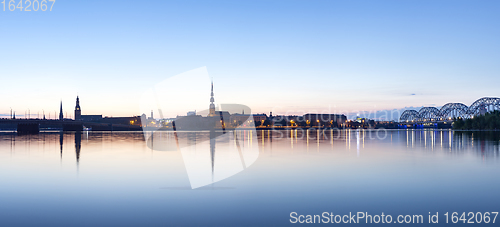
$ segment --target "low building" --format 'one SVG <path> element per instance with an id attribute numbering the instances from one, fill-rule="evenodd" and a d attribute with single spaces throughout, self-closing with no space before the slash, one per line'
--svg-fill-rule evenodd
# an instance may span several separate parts
<path id="1" fill-rule="evenodd" d="M 347 121 L 347 117 L 345 115 L 333 114 L 324 114 L 308 113 L 303 116 L 303 120 L 305 120 L 307 124 L 311 124 L 320 126 L 324 126 L 326 125 L 332 127 L 340 127 Z"/>
<path id="2" fill-rule="evenodd" d="M 115 124 L 132 125 L 141 125 L 141 116 L 136 116 L 132 117 L 106 117 L 102 118 L 101 123 Z"/>
<path id="3" fill-rule="evenodd" d="M 230 121 L 234 126 L 238 126 L 240 125 L 245 126 L 250 124 L 254 122 L 263 122 L 268 119 L 266 114 L 233 114 L 231 115 L 230 116 Z"/>
<path id="4" fill-rule="evenodd" d="M 102 118 L 103 119 L 102 115 L 80 115 L 80 120 L 86 122 L 101 122 Z"/>

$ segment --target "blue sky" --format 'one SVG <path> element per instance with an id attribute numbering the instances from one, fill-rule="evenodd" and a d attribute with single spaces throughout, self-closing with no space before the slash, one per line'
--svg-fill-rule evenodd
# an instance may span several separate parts
<path id="1" fill-rule="evenodd" d="M 205 65 L 214 82 L 217 103 L 240 103 L 251 107 L 254 112 L 296 113 L 330 110 L 337 112 L 373 111 L 418 106 L 441 106 L 448 102 L 462 102 L 468 105 L 480 97 L 489 96 L 499 97 L 500 49 L 500 1 L 494 1 L 227 1 L 79 1 L 57 0 L 51 12 L 0 11 L 0 76 L 2 81 L 0 113 L 8 114 L 11 106 L 19 115 L 29 108 L 32 113 L 58 110 L 61 98 L 68 113 L 73 112 L 76 94 L 80 95 L 83 114 L 101 114 L 109 116 L 139 115 L 140 96 L 146 89 L 167 78 Z"/>

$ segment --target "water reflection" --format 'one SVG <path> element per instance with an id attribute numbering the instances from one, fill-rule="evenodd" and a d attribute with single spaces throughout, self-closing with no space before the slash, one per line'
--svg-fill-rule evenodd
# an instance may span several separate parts
<path id="1" fill-rule="evenodd" d="M 373 146 L 391 146 L 404 151 L 412 150 L 438 152 L 459 155 L 473 153 L 484 159 L 493 158 L 497 159 L 500 155 L 500 132 L 490 131 L 491 132 L 440 130 L 388 130 L 384 131 L 370 130 L 350 130 L 324 129 L 318 130 L 312 129 L 306 130 L 294 129 L 292 130 L 259 130 L 256 134 L 243 130 L 229 131 L 225 133 L 215 132 L 157 132 L 149 138 L 154 142 L 151 151 L 184 151 L 186 155 L 200 155 L 208 160 L 211 179 L 217 178 L 217 165 L 229 156 L 236 159 L 243 170 L 248 166 L 244 158 L 246 148 L 256 149 L 265 154 L 273 155 L 277 147 L 280 152 L 286 151 L 291 154 L 304 152 L 353 151 L 357 157 L 361 157 L 365 151 Z M 74 143 L 74 156 L 77 166 L 81 161 L 81 152 L 89 145 L 119 144 L 138 143 L 146 145 L 142 133 L 85 132 L 81 133 L 45 132 L 35 135 L 19 135 L 9 133 L 0 133 L 0 152 L 8 151 L 13 157 L 19 152 L 29 153 L 33 150 L 38 151 L 49 151 L 57 147 L 58 159 L 62 160 L 65 153 L 69 148 L 65 145 Z M 82 145 L 82 135 L 85 141 Z M 251 145 L 255 143 L 255 148 Z M 207 153 L 203 154 L 205 149 Z"/>
<path id="2" fill-rule="evenodd" d="M 253 130 L 217 130 L 195 131 L 166 131 L 146 132 L 145 138 L 147 138 L 146 144 L 154 152 L 176 152 L 181 154 L 188 174 L 191 185 L 194 188 L 208 185 L 226 178 L 246 169 L 249 166 L 257 159 L 259 151 L 258 144 L 258 140 L 254 140 L 256 132 Z"/>
<path id="3" fill-rule="evenodd" d="M 77 165 L 79 164 L 80 155 L 81 145 L 81 132 L 75 132 L 75 149 Z"/>
<path id="4" fill-rule="evenodd" d="M 74 140 L 75 148 L 74 147 L 76 157 L 76 161 L 77 165 L 79 164 L 81 147 L 81 141 L 82 133 L 80 132 L 76 132 L 70 135 L 74 136 Z M 59 133 L 59 146 L 60 154 L 61 162 L 63 157 L 64 137 L 65 133 L 62 131 L 60 132 Z M 46 134 L 44 133 L 42 139 L 44 145 L 45 143 L 45 136 Z M 66 135 L 69 136 L 69 135 L 70 134 Z"/>
<path id="5" fill-rule="evenodd" d="M 406 147 L 417 148 L 434 151 L 436 150 L 443 151 L 450 153 L 459 154 L 470 151 L 481 154 L 486 157 L 498 157 L 500 148 L 500 132 L 494 131 L 464 131 L 442 130 L 407 130 L 403 131 L 396 131 L 401 140 L 405 142 Z"/>
<path id="6" fill-rule="evenodd" d="M 20 222 L 29 225 L 71 224 L 75 213 L 85 213 L 89 217 L 81 221 L 86 225 L 115 224 L 143 224 L 202 225 L 224 220 L 229 216 L 245 218 L 242 214 L 254 212 L 256 218 L 245 220 L 253 226 L 263 225 L 258 220 L 263 220 L 277 226 L 286 224 L 289 212 L 296 209 L 302 213 L 330 210 L 337 213 L 364 210 L 375 213 L 387 212 L 399 216 L 400 207 L 409 207 L 405 213 L 426 215 L 429 210 L 442 212 L 479 207 L 485 211 L 498 210 L 500 184 L 490 178 L 500 172 L 500 166 L 494 161 L 499 159 L 499 132 L 461 132 L 445 130 L 389 130 L 385 131 L 367 130 L 262 130 L 252 133 L 242 130 L 230 131 L 220 136 L 211 136 L 209 131 L 191 132 L 155 132 L 154 141 L 171 140 L 174 151 L 150 149 L 142 132 L 92 132 L 76 133 L 44 132 L 37 135 L 17 135 L 13 133 L 0 133 L 0 178 L 2 182 L 0 189 L 0 218 L 12 225 Z M 200 174 L 207 180 L 198 185 L 219 180 L 232 174 L 224 171 L 226 165 L 234 165 L 245 172 L 208 187 L 192 190 L 190 177 L 198 173 L 190 170 L 201 168 Z M 259 160 L 251 167 L 245 156 L 247 150 L 260 149 Z M 42 213 L 39 218 L 19 220 L 18 216 L 26 214 L 26 206 Z M 200 214 L 200 219 L 185 220 L 184 216 L 193 212 Z M 183 159 L 190 156 L 196 160 Z"/>
<path id="7" fill-rule="evenodd" d="M 64 134 L 62 130 L 59 134 L 59 138 L 60 150 L 61 159 L 62 161 L 63 149 Z M 44 142 L 45 140 L 45 133 L 44 135 Z"/>
<path id="8" fill-rule="evenodd" d="M 269 153 L 273 151 L 273 144 L 279 143 L 281 148 L 286 144 L 290 153 L 299 152 L 309 152 L 312 150 L 318 152 L 325 152 L 328 150 L 347 151 L 355 151 L 356 156 L 359 157 L 363 155 L 363 151 L 367 149 L 373 149 L 372 145 L 383 146 L 396 146 L 395 148 L 402 146 L 406 147 L 406 150 L 417 150 L 441 152 L 456 154 L 463 154 L 469 152 L 479 153 L 486 158 L 499 156 L 500 144 L 500 132 L 491 131 L 489 132 L 482 132 L 443 130 L 375 130 L 357 129 L 353 130 L 349 129 L 345 130 L 331 129 L 292 129 L 290 130 L 264 130 L 258 131 L 259 140 L 261 144 L 260 148 L 262 153 Z M 288 141 L 287 144 L 280 141 Z M 330 146 L 326 150 L 326 144 Z"/>

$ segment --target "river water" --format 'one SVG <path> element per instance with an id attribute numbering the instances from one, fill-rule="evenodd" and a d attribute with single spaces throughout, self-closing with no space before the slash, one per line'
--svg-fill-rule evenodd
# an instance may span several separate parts
<path id="1" fill-rule="evenodd" d="M 4 226 L 18 225 L 125 226 L 130 225 L 235 226 L 289 225 L 296 221 L 305 220 L 306 215 L 321 215 L 325 212 L 337 215 L 361 212 L 372 215 L 391 215 L 394 222 L 399 215 L 423 215 L 423 226 L 429 225 L 428 215 L 438 213 L 439 225 L 447 223 L 445 213 L 482 212 L 500 212 L 500 188 L 500 136 L 498 132 L 460 132 L 448 130 L 308 130 L 263 130 L 230 132 L 228 139 L 212 138 L 209 132 L 162 132 L 154 137 L 156 141 L 165 141 L 169 149 L 147 142 L 149 137 L 140 132 L 90 132 L 76 133 L 44 132 L 34 135 L 18 135 L 12 132 L 0 132 L 0 223 Z M 253 152 L 253 156 L 248 159 L 244 152 Z M 294 219 L 300 215 L 304 215 L 304 219 Z"/>

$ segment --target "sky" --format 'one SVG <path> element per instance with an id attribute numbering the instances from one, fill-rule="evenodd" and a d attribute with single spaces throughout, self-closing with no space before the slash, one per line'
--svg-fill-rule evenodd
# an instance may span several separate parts
<path id="1" fill-rule="evenodd" d="M 468 1 L 452 0 L 430 1 L 347 1 L 321 0 L 248 1 L 80 1 L 56 0 L 51 11 L 9 11 L 8 4 L 4 12 L 0 2 L 0 67 L 1 89 L 0 114 L 8 116 L 11 108 L 20 116 L 29 109 L 32 114 L 58 111 L 61 100 L 65 111 L 72 117 L 76 95 L 80 96 L 82 114 L 102 114 L 106 116 L 131 116 L 140 114 L 141 94 L 169 78 L 204 66 L 214 83 L 216 104 L 235 103 L 248 105 L 254 113 L 296 114 L 310 112 L 355 113 L 361 111 L 378 111 L 427 106 L 441 106 L 449 102 L 459 102 L 469 105 L 480 97 L 499 97 L 500 51 L 500 1 Z M 209 94 L 204 98 L 209 105 Z"/>

